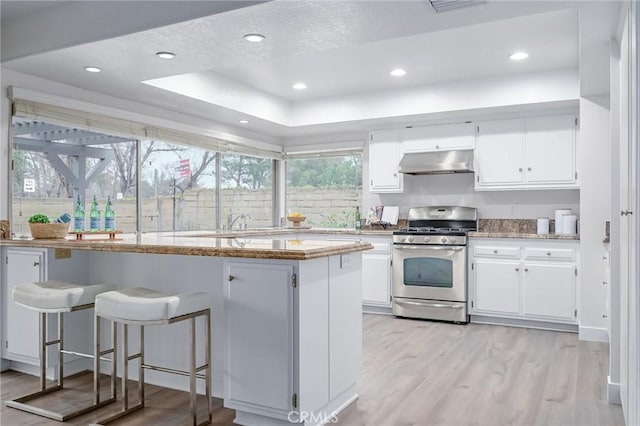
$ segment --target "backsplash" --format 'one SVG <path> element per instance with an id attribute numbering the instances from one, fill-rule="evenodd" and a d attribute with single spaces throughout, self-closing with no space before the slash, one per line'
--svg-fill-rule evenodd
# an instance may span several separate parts
<path id="1" fill-rule="evenodd" d="M 377 194 L 363 190 L 363 205 L 365 210 L 374 205 L 395 205 L 400 206 L 400 218 L 406 218 L 410 207 L 437 205 L 457 205 L 477 208 L 481 218 L 535 219 L 539 217 L 553 218 L 555 209 L 569 208 L 579 216 L 580 212 L 580 190 L 531 190 L 509 191 L 494 191 L 478 192 L 474 190 L 474 173 L 467 174 L 431 175 L 414 176 L 410 175 L 404 175 L 404 192 L 399 194 Z"/>

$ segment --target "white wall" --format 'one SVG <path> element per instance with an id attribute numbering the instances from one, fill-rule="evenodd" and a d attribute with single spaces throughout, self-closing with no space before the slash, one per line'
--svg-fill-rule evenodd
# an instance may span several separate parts
<path id="1" fill-rule="evenodd" d="M 611 109 L 611 198 L 610 215 L 611 219 L 610 234 L 611 239 L 609 256 L 610 276 L 608 281 L 609 293 L 609 343 L 610 347 L 609 354 L 609 375 L 608 379 L 609 385 L 608 397 L 610 402 L 620 403 L 619 383 L 620 379 L 620 249 L 618 235 L 620 227 L 620 217 L 618 213 L 620 202 L 620 174 L 617 172 L 620 158 L 621 116 L 621 103 L 623 102 L 621 94 L 621 69 L 627 69 L 626 62 L 622 62 L 621 53 L 624 48 L 626 57 L 627 46 L 622 47 L 618 40 L 612 40 L 611 45 Z"/>
<path id="2" fill-rule="evenodd" d="M 580 108 L 581 135 L 580 142 L 580 166 L 582 171 L 580 203 L 581 215 L 581 238 L 580 242 L 581 258 L 580 279 L 581 285 L 579 314 L 581 338 L 592 336 L 589 340 L 606 340 L 606 309 L 607 287 L 602 284 L 605 279 L 605 265 L 602 258 L 606 253 L 606 248 L 602 242 L 605 231 L 605 222 L 610 219 L 611 157 L 610 114 L 608 96 L 595 96 L 581 99 Z"/>

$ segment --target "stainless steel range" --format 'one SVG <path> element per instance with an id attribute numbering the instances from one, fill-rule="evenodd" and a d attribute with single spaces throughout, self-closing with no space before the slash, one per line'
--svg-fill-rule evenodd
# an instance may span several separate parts
<path id="1" fill-rule="evenodd" d="M 467 233 L 477 230 L 477 208 L 446 206 L 410 208 L 408 215 L 408 227 L 393 233 L 393 312 L 395 316 L 450 321 L 464 323 L 468 323 L 467 302 Z"/>

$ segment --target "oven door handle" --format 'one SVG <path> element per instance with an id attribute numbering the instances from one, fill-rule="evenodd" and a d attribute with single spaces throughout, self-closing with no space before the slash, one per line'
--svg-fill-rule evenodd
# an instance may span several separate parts
<path id="1" fill-rule="evenodd" d="M 459 247 L 437 246 L 412 246 L 398 245 L 394 245 L 393 248 L 400 250 L 427 250 L 450 251 L 462 251 L 465 247 Z"/>
<path id="2" fill-rule="evenodd" d="M 401 300 L 394 299 L 394 302 L 401 305 L 420 306 L 439 308 L 460 309 L 464 309 L 464 304 L 453 305 L 423 302 L 399 301 Z"/>

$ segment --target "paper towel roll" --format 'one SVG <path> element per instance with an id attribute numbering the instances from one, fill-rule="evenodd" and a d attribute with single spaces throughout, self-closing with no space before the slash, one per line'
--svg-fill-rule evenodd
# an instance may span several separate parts
<path id="1" fill-rule="evenodd" d="M 563 234 L 565 233 L 563 227 L 563 215 L 569 215 L 572 213 L 571 209 L 557 209 L 559 210 L 555 210 L 555 234 Z"/>
<path id="2" fill-rule="evenodd" d="M 549 218 L 538 218 L 537 221 L 537 234 L 545 235 L 549 234 Z"/>
<path id="3" fill-rule="evenodd" d="M 562 224 L 564 234 L 570 234 L 574 235 L 577 234 L 577 216 L 575 215 L 563 215 L 562 220 L 563 226 Z"/>

